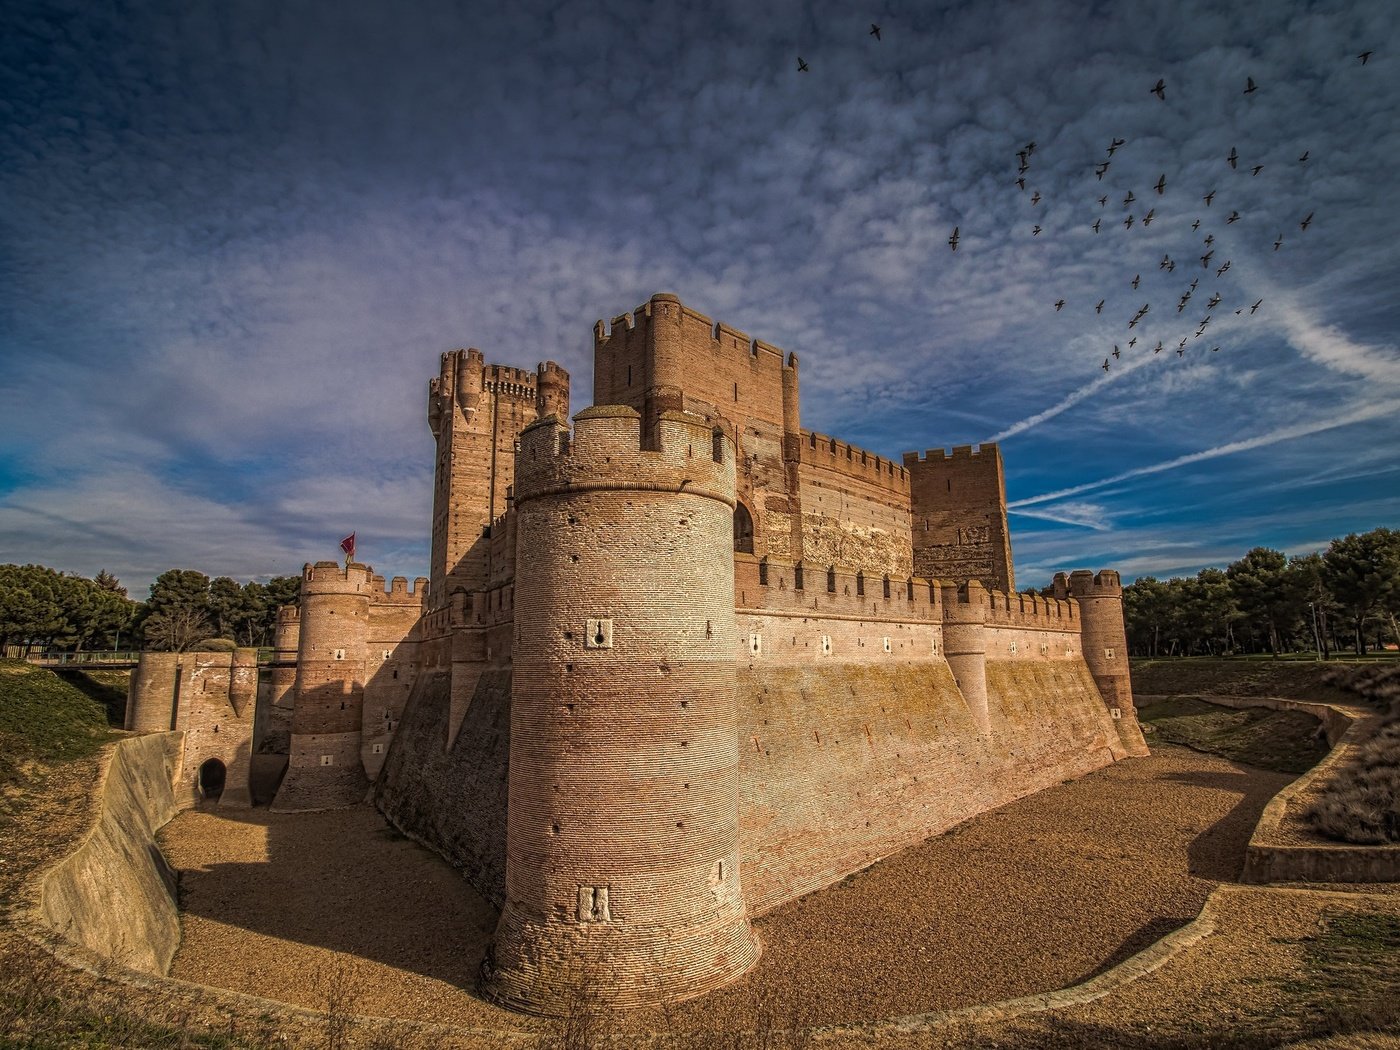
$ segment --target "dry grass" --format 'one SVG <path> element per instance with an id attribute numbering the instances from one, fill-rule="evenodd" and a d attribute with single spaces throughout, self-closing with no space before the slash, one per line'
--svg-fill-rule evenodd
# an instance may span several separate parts
<path id="1" fill-rule="evenodd" d="M 1357 747 L 1353 756 L 1319 790 L 1318 796 L 1303 815 L 1316 832 L 1331 839 L 1358 845 L 1378 845 L 1400 842 L 1400 667 L 1385 665 L 1332 668 L 1327 682 L 1386 712 L 1374 736 Z"/>

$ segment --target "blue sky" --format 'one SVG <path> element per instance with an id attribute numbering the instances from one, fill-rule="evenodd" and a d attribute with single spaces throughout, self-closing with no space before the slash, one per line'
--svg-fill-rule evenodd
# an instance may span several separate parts
<path id="1" fill-rule="evenodd" d="M 591 327 L 662 291 L 802 358 L 803 424 L 885 454 L 997 439 L 1005 459 L 1019 585 L 1042 586 L 1057 568 L 1116 567 L 1129 576 L 1187 574 L 1266 544 L 1295 554 L 1400 518 L 1400 56 L 1400 4 L 1367 2 L 834 4 L 330 3 L 11 3 L 0 23 L 0 559 L 119 575 L 139 597 L 156 573 L 175 565 L 246 579 L 293 573 L 356 530 L 362 558 L 386 574 L 426 574 L 432 459 L 424 392 L 441 350 L 470 345 L 515 366 L 553 358 L 573 373 L 575 411 L 591 401 Z"/>

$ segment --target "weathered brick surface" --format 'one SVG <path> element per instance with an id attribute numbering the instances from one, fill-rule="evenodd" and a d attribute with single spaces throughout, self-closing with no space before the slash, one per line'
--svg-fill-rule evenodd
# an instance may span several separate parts
<path id="1" fill-rule="evenodd" d="M 954 447 L 949 453 L 935 448 L 922 457 L 917 453 L 904 453 L 903 461 L 910 477 L 911 519 L 914 571 L 921 575 L 964 581 L 977 578 L 988 589 L 1014 591 L 1014 579 L 1006 514 L 1004 475 L 999 450 L 995 444 L 984 444 L 975 450 L 970 446 Z"/>
<path id="2" fill-rule="evenodd" d="M 218 801 L 224 806 L 251 806 L 249 778 L 256 708 L 257 672 L 256 649 L 239 649 L 232 653 L 143 653 L 129 685 L 126 728 L 139 732 L 183 731 L 184 735 L 184 759 L 176 796 L 181 805 L 193 805 L 204 797 L 200 774 L 206 763 L 215 762 L 224 766 L 224 785 Z"/>

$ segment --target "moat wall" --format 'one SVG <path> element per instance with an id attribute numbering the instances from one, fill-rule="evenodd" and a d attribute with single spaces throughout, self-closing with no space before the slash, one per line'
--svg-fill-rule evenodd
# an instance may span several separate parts
<path id="1" fill-rule="evenodd" d="M 886 666 L 856 663 L 741 669 L 741 877 L 751 913 L 763 913 L 978 814 L 1113 762 L 1114 730 L 1087 669 L 1081 661 L 987 663 L 991 736 L 979 732 L 945 662 L 929 662 Z"/>
<path id="2" fill-rule="evenodd" d="M 483 671 L 450 746 L 451 679 L 445 670 L 420 673 L 374 789 L 374 802 L 387 820 L 406 835 L 429 846 L 462 871 L 468 882 L 499 908 L 504 901 L 507 813 L 507 781 L 510 729 L 510 668 L 494 668 Z"/>
<path id="3" fill-rule="evenodd" d="M 980 734 L 944 660 L 899 661 L 886 664 L 857 661 L 739 667 L 741 882 L 750 913 L 759 915 L 976 815 L 1113 762 L 1117 740 L 1111 720 L 1083 660 L 987 660 L 987 680 L 991 735 Z M 504 898 L 506 788 L 509 745 L 509 668 L 486 671 L 449 750 L 447 675 L 422 675 L 376 787 L 376 803 L 393 825 L 442 854 L 498 907 Z"/>
<path id="4" fill-rule="evenodd" d="M 178 777 L 184 745 L 182 732 L 164 732 L 122 740 L 113 749 L 98 796 L 99 813 L 88 837 L 76 851 L 49 872 L 43 880 L 39 908 L 41 921 L 60 935 L 120 965 L 149 974 L 165 975 L 180 941 L 180 924 L 175 898 L 175 877 L 155 844 L 155 832 L 176 815 L 180 807 L 173 786 Z"/>

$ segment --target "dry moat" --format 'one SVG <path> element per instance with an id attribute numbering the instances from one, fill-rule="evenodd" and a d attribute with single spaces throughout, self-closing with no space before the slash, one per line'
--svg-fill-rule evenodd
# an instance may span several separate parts
<path id="1" fill-rule="evenodd" d="M 1151 757 L 1117 764 L 989 813 L 756 920 L 764 951 L 758 967 L 738 984 L 669 1010 L 631 1014 L 638 1027 L 723 1031 L 752 1024 L 760 1008 L 809 1024 L 855 1023 L 1003 999 L 1073 984 L 1115 964 L 1194 917 L 1214 885 L 1237 878 L 1248 839 L 1266 802 L 1292 778 L 1175 747 L 1158 745 Z M 171 976 L 310 1006 L 324 1004 L 324 983 L 345 953 L 360 1013 L 492 1028 L 518 1027 L 525 1019 L 480 1000 L 473 985 L 497 915 L 448 864 L 393 832 L 371 808 L 293 815 L 189 810 L 162 831 L 161 846 L 181 874 L 184 937 Z"/>

